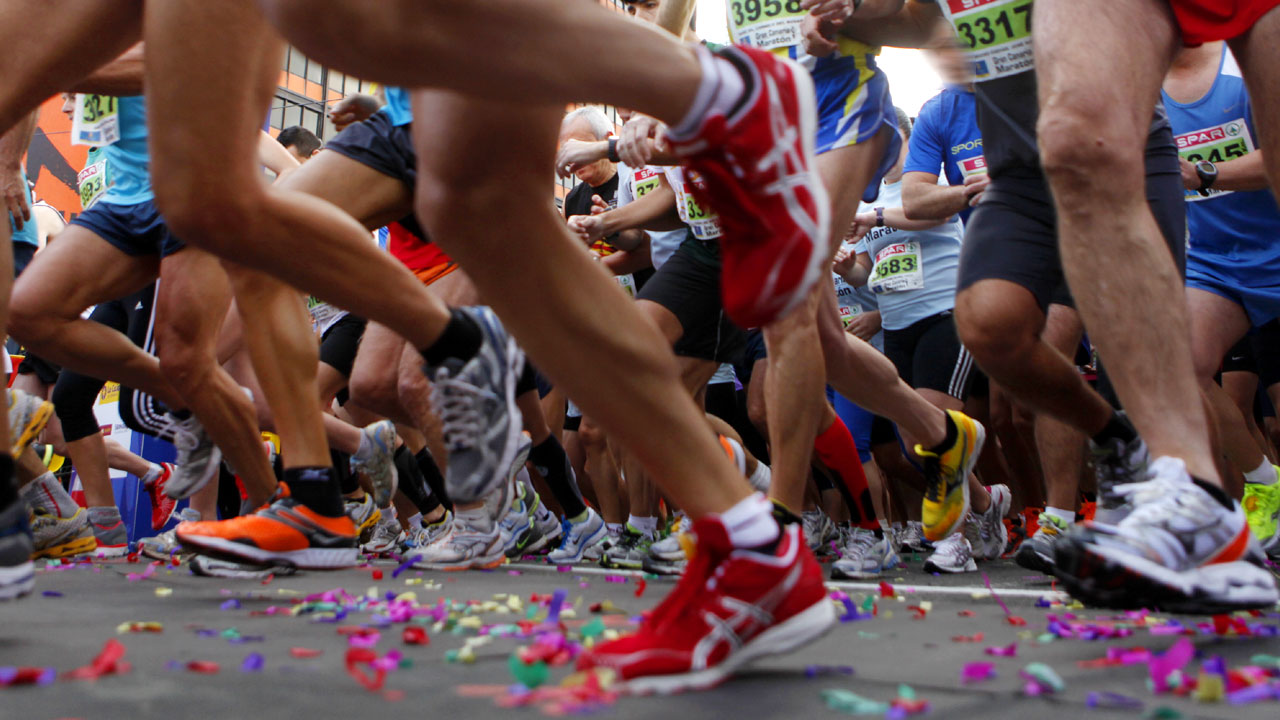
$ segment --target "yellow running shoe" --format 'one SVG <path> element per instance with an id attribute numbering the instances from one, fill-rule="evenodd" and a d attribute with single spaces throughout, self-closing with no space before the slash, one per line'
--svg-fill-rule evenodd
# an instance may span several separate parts
<path id="1" fill-rule="evenodd" d="M 63 518 L 53 514 L 42 508 L 35 508 L 32 513 L 30 522 L 35 545 L 34 545 L 33 559 L 69 557 L 93 551 L 98 547 L 96 538 L 88 521 L 88 510 L 81 508 L 71 517 Z"/>
<path id="2" fill-rule="evenodd" d="M 53 415 L 54 407 L 52 403 L 18 389 L 8 388 L 8 406 L 9 430 L 12 439 L 11 454 L 15 461 L 39 435 Z"/>
<path id="3" fill-rule="evenodd" d="M 945 410 L 957 430 L 953 444 L 940 453 L 935 453 L 917 444 L 914 451 L 923 461 L 926 483 L 922 512 L 922 518 L 925 538 L 933 542 L 941 541 L 959 530 L 969 509 L 969 489 L 967 479 L 973 468 L 985 441 L 985 430 L 981 424 L 958 411 Z"/>
<path id="4" fill-rule="evenodd" d="M 1248 524 L 1254 535 L 1264 548 L 1270 548 L 1277 543 L 1277 522 L 1280 517 L 1280 483 L 1265 485 L 1254 483 L 1245 483 L 1242 505 L 1245 511 Z"/>
<path id="5" fill-rule="evenodd" d="M 345 512 L 356 526 L 358 538 L 362 544 L 369 541 L 382 518 L 382 513 L 369 493 L 365 493 L 360 500 L 345 500 Z"/>

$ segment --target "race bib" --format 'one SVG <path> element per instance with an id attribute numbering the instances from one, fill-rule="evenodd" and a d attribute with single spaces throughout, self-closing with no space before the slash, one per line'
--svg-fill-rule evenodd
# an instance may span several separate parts
<path id="1" fill-rule="evenodd" d="M 1242 157 L 1255 149 L 1247 124 L 1242 117 L 1216 126 L 1175 136 L 1175 142 L 1180 156 L 1191 163 L 1207 160 L 1216 164 Z M 1209 188 L 1209 195 L 1205 196 L 1194 190 L 1185 190 L 1186 201 L 1197 202 L 1228 194 L 1234 191 Z"/>
<path id="2" fill-rule="evenodd" d="M 1034 65 L 1031 30 L 1032 0 L 942 0 L 939 4 L 950 19 L 963 48 L 967 50 L 973 69 L 976 81 L 981 82 L 1014 75 L 1032 69 Z"/>
<path id="3" fill-rule="evenodd" d="M 889 244 L 878 252 L 868 286 L 873 292 L 878 294 L 923 289 L 924 281 L 919 243 L 914 241 Z"/>
<path id="4" fill-rule="evenodd" d="M 802 41 L 801 25 L 806 12 L 801 6 L 800 0 L 730 0 L 727 5 L 731 35 L 734 43 L 769 50 L 800 45 Z"/>
<path id="5" fill-rule="evenodd" d="M 313 329 L 322 335 L 347 313 L 313 296 L 306 296 L 307 306 L 312 318 Z"/>
<path id="6" fill-rule="evenodd" d="M 71 143 L 96 147 L 103 147 L 117 142 L 120 138 L 119 111 L 119 100 L 112 96 L 92 94 L 76 94 Z"/>
<path id="7" fill-rule="evenodd" d="M 842 326 L 847 329 L 852 322 L 854 318 L 862 313 L 862 308 L 859 304 L 858 306 L 840 306 L 839 310 L 842 322 Z"/>
<path id="8" fill-rule="evenodd" d="M 959 164 L 962 174 L 966 178 L 973 175 L 988 174 L 987 165 L 985 161 L 985 157 L 980 155 L 975 157 L 961 160 Z"/>
<path id="9" fill-rule="evenodd" d="M 627 275 L 615 276 L 615 279 L 619 285 L 627 295 L 634 299 L 637 294 L 637 290 L 635 280 L 633 274 L 625 274 Z"/>
<path id="10" fill-rule="evenodd" d="M 635 172 L 634 179 L 634 195 L 637 199 L 644 196 L 660 187 L 660 171 L 653 167 L 647 167 Z"/>
<path id="11" fill-rule="evenodd" d="M 82 209 L 87 210 L 104 194 L 107 188 L 106 176 L 107 172 L 107 159 L 103 157 L 96 162 L 83 169 L 77 176 L 78 188 L 82 205 Z"/>

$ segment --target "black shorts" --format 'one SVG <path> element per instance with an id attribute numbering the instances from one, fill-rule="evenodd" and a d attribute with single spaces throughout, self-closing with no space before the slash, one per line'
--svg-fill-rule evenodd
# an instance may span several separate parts
<path id="1" fill-rule="evenodd" d="M 958 339 L 952 312 L 948 311 L 920 320 L 904 329 L 884 331 L 885 353 L 894 364 L 901 378 L 913 388 L 938 391 L 963 401 L 967 398 L 973 360 L 969 352 L 963 347 Z"/>
<path id="2" fill-rule="evenodd" d="M 1260 387 L 1266 389 L 1280 382 L 1280 320 L 1272 320 L 1251 332 L 1248 338 L 1252 344 L 1252 348 L 1257 364 L 1257 369 L 1260 379 Z"/>
<path id="3" fill-rule="evenodd" d="M 746 331 L 746 343 L 742 358 L 735 366 L 735 373 L 743 387 L 750 385 L 755 364 L 759 361 L 767 358 L 768 354 L 763 332 L 760 328 L 753 328 Z"/>
<path id="4" fill-rule="evenodd" d="M 683 335 L 674 345 L 675 355 L 714 361 L 718 363 L 735 363 L 741 357 L 746 345 L 746 333 L 730 321 L 723 308 L 720 293 L 721 268 L 695 258 L 687 247 L 687 240 L 654 275 L 637 295 L 637 299 L 654 302 L 672 312 L 681 324 Z"/>
<path id="5" fill-rule="evenodd" d="M 958 277 L 958 292 L 982 280 L 1001 279 L 1020 285 L 1032 293 L 1043 311 L 1052 303 L 1074 306 L 1063 273 L 1058 250 L 1055 210 L 1047 183 L 1040 171 L 1028 170 L 1023 173 L 1007 173 L 992 179 L 979 204 L 967 221 Z M 1183 186 L 1171 135 L 1167 146 L 1149 150 L 1146 156 L 1146 187 L 1148 202 L 1181 275 L 1185 273 L 1186 227 Z M 1101 262 L 1120 259 L 1098 258 Z"/>
<path id="6" fill-rule="evenodd" d="M 366 325 L 366 320 L 348 313 L 328 328 L 322 336 L 319 354 L 320 361 L 334 368 L 344 377 L 350 378 L 353 366 Z"/>
<path id="7" fill-rule="evenodd" d="M 1237 342 L 1224 356 L 1221 364 L 1220 373 L 1243 372 L 1258 374 L 1258 365 L 1251 336 L 1247 335 Z"/>
<path id="8" fill-rule="evenodd" d="M 870 442 L 873 447 L 885 444 L 897 444 L 899 441 L 894 423 L 883 416 L 877 416 L 872 419 L 870 438 Z"/>
<path id="9" fill-rule="evenodd" d="M 73 219 L 70 224 L 84 227 L 129 256 L 158 255 L 163 258 L 178 252 L 185 247 L 184 243 L 172 234 L 152 200 L 132 205 L 120 205 L 99 201 Z"/>
<path id="10" fill-rule="evenodd" d="M 19 277 L 30 263 L 38 249 L 38 246 L 25 242 L 13 242 L 12 246 L 14 277 Z"/>
<path id="11" fill-rule="evenodd" d="M 519 397 L 530 391 L 539 391 L 540 397 L 546 395 L 540 391 L 539 374 L 534 365 L 526 358 L 516 384 L 515 389 L 515 396 Z"/>
<path id="12" fill-rule="evenodd" d="M 379 111 L 366 120 L 351 125 L 325 143 L 325 149 L 334 151 L 374 170 L 405 183 L 411 189 L 416 187 L 416 156 L 412 142 L 412 125 L 394 126 L 385 111 Z"/>
<path id="13" fill-rule="evenodd" d="M 35 355 L 28 353 L 23 358 L 16 371 L 18 375 L 33 374 L 45 385 L 51 385 L 56 382 L 61 371 L 61 367 Z"/>

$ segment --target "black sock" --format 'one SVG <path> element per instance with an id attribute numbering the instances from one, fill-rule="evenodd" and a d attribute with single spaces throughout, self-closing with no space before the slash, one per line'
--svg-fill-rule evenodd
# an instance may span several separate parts
<path id="1" fill-rule="evenodd" d="M 18 486 L 15 473 L 14 460 L 8 453 L 0 454 L 0 509 L 7 508 L 18 499 Z"/>
<path id="2" fill-rule="evenodd" d="M 350 455 L 341 451 L 330 449 L 334 471 L 341 493 L 345 497 L 361 489 L 357 478 L 350 468 Z"/>
<path id="3" fill-rule="evenodd" d="M 415 458 L 406 446 L 402 445 L 394 452 L 394 460 L 399 476 L 398 488 L 407 497 L 424 517 L 428 515 L 441 505 L 440 501 L 434 494 L 426 482 Z"/>
<path id="4" fill-rule="evenodd" d="M 301 467 L 299 468 L 287 468 L 284 473 L 290 494 L 296 500 L 318 514 L 329 517 L 339 517 L 345 512 L 339 484 L 332 467 Z"/>
<path id="5" fill-rule="evenodd" d="M 447 494 L 444 477 L 429 450 L 425 447 L 414 456 L 422 476 L 438 501 L 448 509 L 452 511 L 452 504 Z"/>
<path id="6" fill-rule="evenodd" d="M 944 452 L 952 447 L 957 440 L 958 430 L 950 414 L 944 411 L 945 425 L 945 436 L 942 443 L 930 449 L 931 452 L 940 455 Z"/>
<path id="7" fill-rule="evenodd" d="M 1231 498 L 1227 495 L 1223 489 L 1204 480 L 1198 478 L 1192 477 L 1192 481 L 1222 504 L 1227 510 L 1234 510 L 1234 503 Z"/>
<path id="8" fill-rule="evenodd" d="M 1127 420 L 1117 412 L 1113 412 L 1106 425 L 1092 439 L 1095 444 L 1101 446 L 1112 440 L 1119 440 L 1126 444 L 1131 443 L 1138 438 L 1136 430 Z"/>
<path id="9" fill-rule="evenodd" d="M 479 350 L 483 342 L 482 329 L 470 316 L 457 309 L 450 309 L 451 317 L 440 337 L 431 346 L 420 351 L 427 364 L 432 367 L 442 365 L 446 360 L 454 358 L 466 360 L 474 356 Z"/>
<path id="10" fill-rule="evenodd" d="M 586 511 L 586 506 L 577 486 L 572 466 L 567 454 L 554 435 L 549 435 L 542 443 L 530 450 L 529 458 L 537 472 L 543 476 L 567 518 L 577 517 Z"/>

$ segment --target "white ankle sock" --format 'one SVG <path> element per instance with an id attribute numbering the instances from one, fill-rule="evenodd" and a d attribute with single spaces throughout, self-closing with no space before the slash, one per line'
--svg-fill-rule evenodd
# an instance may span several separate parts
<path id="1" fill-rule="evenodd" d="M 1244 473 L 1245 481 L 1249 483 L 1265 485 L 1271 485 L 1276 483 L 1278 479 L 1275 468 L 1264 455 L 1262 463 L 1256 468 L 1250 471 Z"/>
<path id="2" fill-rule="evenodd" d="M 627 523 L 628 525 L 646 535 L 653 536 L 657 534 L 657 517 L 629 515 Z"/>
<path id="3" fill-rule="evenodd" d="M 772 516 L 772 504 L 761 494 L 755 493 L 742 500 L 721 514 L 720 517 L 727 530 L 731 544 L 738 548 L 750 548 L 762 546 L 777 539 L 779 535 L 779 526 Z"/>
<path id="4" fill-rule="evenodd" d="M 1069 526 L 1075 523 L 1075 512 L 1070 510 L 1049 506 L 1047 506 L 1044 511 L 1045 514 L 1052 516 L 1062 521 Z"/>
<path id="5" fill-rule="evenodd" d="M 619 523 L 606 523 L 607 532 L 609 536 L 617 537 L 621 535 L 623 530 L 623 524 Z"/>
<path id="6" fill-rule="evenodd" d="M 698 46 L 696 50 L 702 74 L 698 90 L 690 108 L 680 122 L 669 128 L 667 132 L 673 139 L 680 140 L 690 138 L 699 131 L 707 118 L 714 115 L 726 115 L 740 99 L 745 89 L 744 79 L 735 66 L 728 61 L 716 56 L 705 48 Z"/>
<path id="7" fill-rule="evenodd" d="M 422 526 L 422 515 L 420 512 L 416 513 L 407 520 L 410 526 L 416 529 L 420 529 Z"/>
<path id="8" fill-rule="evenodd" d="M 756 467 L 752 474 L 748 478 L 749 484 L 757 491 L 763 493 L 767 493 L 769 489 L 772 479 L 770 466 L 758 461 Z"/>
<path id="9" fill-rule="evenodd" d="M 140 479 L 144 486 L 149 486 L 159 479 L 164 469 L 158 464 L 154 463 L 150 463 L 150 467 L 147 471 Z"/>

